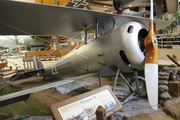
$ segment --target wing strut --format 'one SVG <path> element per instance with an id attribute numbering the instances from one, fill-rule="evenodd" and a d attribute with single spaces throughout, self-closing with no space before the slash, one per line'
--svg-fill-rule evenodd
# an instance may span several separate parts
<path id="1" fill-rule="evenodd" d="M 99 31 L 98 26 L 99 28 L 98 20 L 96 20 L 96 30 L 95 39 L 97 39 L 98 35 L 98 29 Z"/>
<path id="2" fill-rule="evenodd" d="M 87 44 L 88 38 L 88 31 L 89 30 L 85 29 L 85 46 Z"/>

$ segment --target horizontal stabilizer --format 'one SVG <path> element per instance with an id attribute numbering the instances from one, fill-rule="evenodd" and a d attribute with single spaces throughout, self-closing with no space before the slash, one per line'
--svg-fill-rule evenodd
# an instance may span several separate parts
<path id="1" fill-rule="evenodd" d="M 41 70 L 31 70 L 33 71 L 28 71 L 20 73 L 18 73 L 12 76 L 11 77 L 9 80 L 9 81 L 13 81 L 27 78 L 37 75 L 37 73 Z"/>

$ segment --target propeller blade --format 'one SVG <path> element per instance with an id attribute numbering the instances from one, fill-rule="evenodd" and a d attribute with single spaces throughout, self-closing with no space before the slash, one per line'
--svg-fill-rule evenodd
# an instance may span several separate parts
<path id="1" fill-rule="evenodd" d="M 151 107 L 155 110 L 159 109 L 158 108 L 158 73 L 157 75 L 158 71 L 158 65 L 154 64 L 145 64 L 145 72 L 146 86 L 148 97 L 149 103 Z"/>
<path id="2" fill-rule="evenodd" d="M 145 73 L 146 85 L 148 97 L 149 102 L 151 107 L 155 110 L 159 109 L 158 108 L 158 44 L 156 36 L 154 31 L 153 14 L 153 0 L 151 0 L 151 15 L 149 25 L 149 29 L 148 34 L 145 39 L 145 46 L 146 50 L 145 67 Z"/>

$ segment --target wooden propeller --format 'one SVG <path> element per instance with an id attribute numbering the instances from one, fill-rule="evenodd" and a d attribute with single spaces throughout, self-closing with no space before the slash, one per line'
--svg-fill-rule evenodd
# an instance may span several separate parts
<path id="1" fill-rule="evenodd" d="M 148 34 L 145 39 L 145 42 L 144 42 L 146 50 L 145 67 L 145 75 L 146 85 L 148 97 L 149 102 L 151 107 L 155 110 L 159 109 L 158 108 L 158 44 L 156 36 L 154 30 L 153 13 L 153 0 L 151 0 L 151 15 L 149 23 L 149 29 Z"/>

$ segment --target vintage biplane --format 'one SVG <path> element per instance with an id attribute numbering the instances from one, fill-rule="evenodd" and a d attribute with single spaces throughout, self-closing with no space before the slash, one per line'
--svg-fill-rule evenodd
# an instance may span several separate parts
<path id="1" fill-rule="evenodd" d="M 157 40 L 154 31 L 153 16 L 151 11 L 151 18 L 146 18 L 114 14 L 105 13 L 69 7 L 64 7 L 49 5 L 38 4 L 19 2 L 11 0 L 0 0 L 0 35 L 40 35 L 53 34 L 62 35 L 68 38 L 68 41 L 73 41 L 73 39 L 78 39 L 81 31 L 87 31 L 87 29 L 95 29 L 96 31 L 95 39 L 89 43 L 85 42 L 85 44 L 77 47 L 68 54 L 55 62 L 47 68 L 44 68 L 40 60 L 36 57 L 33 58 L 36 66 L 36 70 L 26 72 L 12 76 L 10 80 L 21 78 L 21 76 L 32 76 L 37 73 L 41 76 L 45 77 L 60 76 L 77 76 L 92 73 L 97 73 L 99 74 L 107 70 L 111 70 L 115 72 L 118 77 L 119 73 L 123 73 L 135 72 L 143 70 L 145 71 L 145 79 L 150 106 L 156 110 L 158 107 L 158 71 Z M 20 92 L 0 97 L 1 105 L 5 105 L 6 103 L 1 101 L 11 102 L 15 99 L 19 99 L 22 95 L 27 95 L 34 91 L 27 90 L 26 92 L 20 91 Z M 169 22 L 157 20 L 154 20 L 156 27 L 156 31 L 163 28 L 170 24 Z M 68 83 L 64 81 L 58 84 L 63 84 Z M 87 35 L 84 40 L 87 41 Z M 137 73 L 135 78 L 138 79 Z M 40 89 L 46 88 L 44 87 Z"/>

